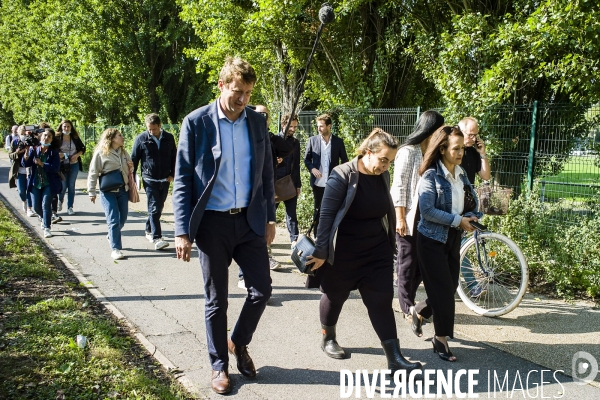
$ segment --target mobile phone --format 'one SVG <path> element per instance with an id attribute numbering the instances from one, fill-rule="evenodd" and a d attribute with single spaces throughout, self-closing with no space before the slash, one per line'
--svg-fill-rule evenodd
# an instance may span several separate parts
<path id="1" fill-rule="evenodd" d="M 488 230 L 486 226 L 474 221 L 469 221 L 470 225 L 480 231 L 486 231 Z"/>

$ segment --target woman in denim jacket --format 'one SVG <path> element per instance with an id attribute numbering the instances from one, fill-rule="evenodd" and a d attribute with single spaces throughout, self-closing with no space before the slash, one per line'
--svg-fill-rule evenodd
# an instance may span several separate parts
<path id="1" fill-rule="evenodd" d="M 454 294 L 458 285 L 460 263 L 459 258 L 462 231 L 473 231 L 470 221 L 477 221 L 483 215 L 476 211 L 478 207 L 477 196 L 464 171 L 460 166 L 464 152 L 464 136 L 458 127 L 444 126 L 436 131 L 431 139 L 419 171 L 421 178 L 418 189 L 421 218 L 417 227 L 417 250 L 420 268 L 429 302 L 433 311 L 433 319 L 435 335 L 432 340 L 434 352 L 447 361 L 456 361 L 455 357 L 448 347 L 447 337 L 453 337 L 455 310 Z M 475 200 L 474 210 L 464 210 L 465 202 L 465 191 L 469 191 Z"/>

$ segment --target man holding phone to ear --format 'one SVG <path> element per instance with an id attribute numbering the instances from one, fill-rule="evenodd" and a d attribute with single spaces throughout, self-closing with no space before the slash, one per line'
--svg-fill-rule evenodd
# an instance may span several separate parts
<path id="1" fill-rule="evenodd" d="M 491 170 L 489 161 L 486 152 L 485 144 L 479 135 L 478 121 L 472 117 L 466 117 L 460 121 L 458 125 L 464 136 L 464 140 L 465 150 L 461 165 L 467 174 L 470 183 L 474 185 L 475 181 L 475 175 L 478 174 L 482 180 L 489 180 L 491 176 Z"/>
<path id="2" fill-rule="evenodd" d="M 475 185 L 475 175 L 478 174 L 482 180 L 489 180 L 491 176 L 491 170 L 489 160 L 486 154 L 485 144 L 479 135 L 478 121 L 472 117 L 465 117 L 460 121 L 458 125 L 464 136 L 464 141 L 465 149 L 462 161 L 460 166 L 464 169 L 471 184 Z M 471 265 L 469 259 L 465 258 L 462 263 L 460 269 L 469 290 L 469 295 L 474 298 L 481 296 L 486 291 L 481 286 L 477 285 L 477 282 L 473 275 Z M 465 237 L 462 238 L 464 243 Z"/>

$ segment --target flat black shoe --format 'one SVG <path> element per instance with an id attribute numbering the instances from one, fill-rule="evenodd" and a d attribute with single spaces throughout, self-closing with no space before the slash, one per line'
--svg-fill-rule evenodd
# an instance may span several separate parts
<path id="1" fill-rule="evenodd" d="M 437 353 L 440 358 L 446 361 L 452 362 L 456 362 L 456 358 L 450 350 L 445 347 L 443 343 L 437 340 L 435 336 L 432 340 L 433 348 L 434 353 Z M 450 358 L 454 357 L 454 359 Z"/>
<path id="2" fill-rule="evenodd" d="M 412 311 L 411 320 L 411 328 L 414 334 L 418 337 L 422 337 L 423 333 L 422 328 L 422 319 L 420 319 L 418 314 L 413 307 Z"/>

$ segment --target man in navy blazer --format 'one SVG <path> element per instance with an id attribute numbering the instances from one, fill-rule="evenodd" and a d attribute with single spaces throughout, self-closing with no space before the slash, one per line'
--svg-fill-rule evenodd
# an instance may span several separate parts
<path id="1" fill-rule="evenodd" d="M 270 142 L 264 118 L 247 106 L 257 77 L 252 66 L 241 58 L 228 58 L 220 74 L 218 85 L 221 95 L 215 102 L 194 111 L 184 118 L 179 139 L 174 182 L 173 199 L 177 258 L 189 261 L 192 243 L 195 239 L 204 280 L 207 345 L 212 368 L 211 389 L 220 394 L 230 393 L 231 389 L 228 368 L 228 351 L 237 358 L 237 368 L 244 375 L 251 378 L 256 377 L 256 370 L 247 349 L 271 293 L 271 283 L 267 245 L 273 241 L 275 233 L 274 176 Z M 233 258 L 243 272 L 248 295 L 230 339 L 227 337 L 228 269 Z"/>
<path id="2" fill-rule="evenodd" d="M 319 135 L 314 136 L 309 139 L 305 154 L 304 162 L 307 168 L 310 172 L 310 185 L 313 190 L 314 200 L 314 208 L 315 212 L 320 209 L 323 196 L 326 184 L 329 174 L 337 165 L 347 162 L 348 158 L 343 140 L 340 138 L 331 134 L 332 120 L 328 114 L 322 114 L 316 118 L 317 128 Z M 316 218 L 314 230 L 316 235 L 318 225 L 318 218 Z"/>

